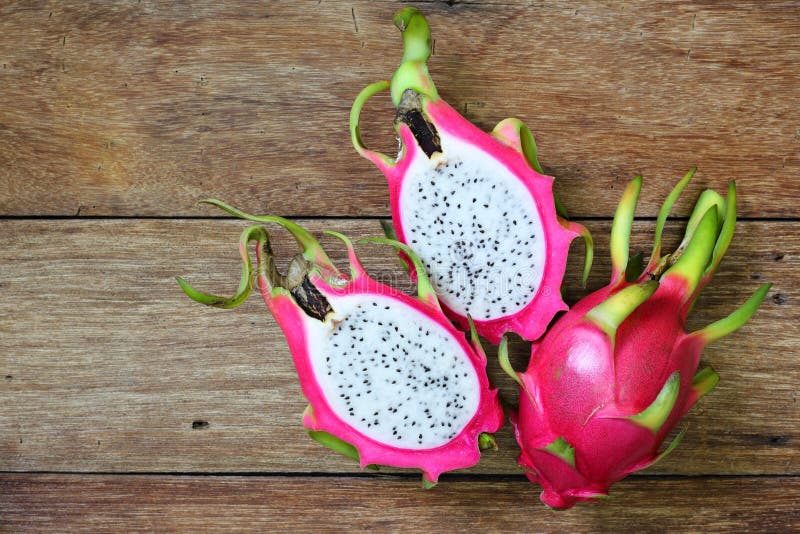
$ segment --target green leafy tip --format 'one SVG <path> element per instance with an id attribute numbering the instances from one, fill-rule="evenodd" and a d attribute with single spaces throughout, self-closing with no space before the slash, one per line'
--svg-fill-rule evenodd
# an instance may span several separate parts
<path id="1" fill-rule="evenodd" d="M 481 357 L 485 362 L 486 358 L 486 355 L 481 343 L 476 327 L 472 318 L 470 314 L 467 314 L 467 317 L 470 330 L 470 341 L 476 351 Z"/>
<path id="2" fill-rule="evenodd" d="M 211 198 L 199 201 L 202 203 L 213 205 L 234 216 L 243 219 L 263 223 L 272 223 L 277 224 L 287 230 L 295 239 L 302 248 L 304 257 L 308 260 L 329 273 L 338 273 L 338 271 L 313 235 L 306 230 L 301 226 L 287 219 L 277 216 L 260 216 L 249 214 L 229 205 L 221 200 Z"/>
<path id="3" fill-rule="evenodd" d="M 631 283 L 636 281 L 640 276 L 644 270 L 643 259 L 643 254 L 640 252 L 631 257 L 628 262 L 625 271 L 625 281 Z"/>
<path id="4" fill-rule="evenodd" d="M 760 286 L 758 290 L 740 307 L 728 316 L 709 325 L 704 328 L 693 333 L 692 335 L 701 338 L 705 344 L 715 341 L 733 332 L 745 324 L 753 315 L 765 298 L 772 285 L 768 283 Z"/>
<path id="5" fill-rule="evenodd" d="M 520 122 L 519 134 L 520 146 L 521 151 L 532 168 L 540 174 L 545 174 L 538 160 L 538 151 L 534 136 L 531 131 L 524 123 Z M 557 199 L 554 198 L 557 210 L 561 208 L 563 215 L 563 217 L 567 217 L 566 212 L 563 207 Z"/>
<path id="6" fill-rule="evenodd" d="M 313 440 L 323 445 L 336 452 L 356 461 L 360 461 L 360 456 L 358 450 L 352 445 L 324 431 L 315 431 L 311 430 L 307 432 Z"/>
<path id="7" fill-rule="evenodd" d="M 614 340 L 617 328 L 637 307 L 643 303 L 655 292 L 659 285 L 658 281 L 650 280 L 641 284 L 629 286 L 617 292 L 593 308 L 585 315 L 586 319 L 591 321 L 601 328 L 610 338 Z"/>
<path id="8" fill-rule="evenodd" d="M 665 450 L 660 453 L 656 457 L 647 467 L 650 467 L 662 460 L 675 450 L 675 449 L 681 442 L 685 435 L 685 430 L 682 430 L 676 435 Z"/>
<path id="9" fill-rule="evenodd" d="M 560 437 L 541 449 L 550 453 L 560 458 L 569 465 L 574 468 L 575 466 L 575 449 L 562 437 Z"/>
<path id="10" fill-rule="evenodd" d="M 584 242 L 585 252 L 584 263 L 584 267 L 582 275 L 582 286 L 585 288 L 592 267 L 594 252 L 594 247 L 593 238 L 588 229 L 584 226 L 569 220 L 566 224 L 568 229 L 576 233 L 581 236 Z"/>
<path id="11" fill-rule="evenodd" d="M 519 385 L 523 386 L 522 380 L 510 364 L 508 352 L 508 340 L 506 336 L 502 336 L 498 349 L 498 360 L 502 370 Z"/>
<path id="12" fill-rule="evenodd" d="M 360 125 L 360 116 L 363 108 L 367 101 L 378 93 L 389 89 L 391 83 L 385 80 L 370 84 L 362 90 L 356 98 L 351 108 L 349 120 L 349 126 L 351 137 L 351 141 L 354 147 L 359 154 L 379 165 L 383 165 L 389 167 L 393 165 L 394 161 L 387 155 L 374 151 L 368 149 L 364 144 L 361 136 Z"/>
<path id="13" fill-rule="evenodd" d="M 559 197 L 553 194 L 553 198 L 556 212 L 557 215 L 565 219 L 569 219 L 569 216 L 565 206 L 561 201 Z"/>
<path id="14" fill-rule="evenodd" d="M 531 168 L 540 174 L 545 174 L 538 160 L 538 151 L 534 136 L 529 128 L 520 120 L 516 118 L 507 118 L 497 124 L 491 133 L 502 142 L 521 153 Z M 566 219 L 566 214 L 558 213 Z"/>
<path id="15" fill-rule="evenodd" d="M 713 251 L 711 261 L 702 275 L 709 278 L 716 271 L 732 240 L 737 216 L 737 209 L 736 186 L 735 181 L 731 180 L 728 185 L 728 193 L 725 205 L 725 209 L 724 220 Z"/>
<path id="16" fill-rule="evenodd" d="M 423 14 L 416 8 L 408 7 L 396 12 L 393 19 L 396 27 L 402 32 L 404 51 L 401 62 L 391 81 L 391 93 L 393 102 L 397 107 L 400 103 L 404 92 L 409 89 L 433 99 L 438 99 L 438 94 L 428 71 L 426 63 L 431 54 L 431 43 L 430 28 Z"/>
<path id="17" fill-rule="evenodd" d="M 666 421 L 671 413 L 677 400 L 680 388 L 680 375 L 679 371 L 675 371 L 667 380 L 656 398 L 650 406 L 643 411 L 636 415 L 630 416 L 627 418 L 643 427 L 650 429 L 654 434 L 658 432 Z"/>
<path id="18" fill-rule="evenodd" d="M 358 241 L 358 243 L 363 243 L 384 244 L 389 245 L 403 252 L 411 261 L 414 266 L 416 274 L 419 299 L 438 309 L 440 309 L 437 297 L 421 260 L 417 254 L 407 245 L 398 241 L 385 238 L 365 238 Z"/>
<path id="19" fill-rule="evenodd" d="M 250 226 L 242 232 L 240 240 L 240 252 L 242 263 L 241 279 L 236 293 L 230 297 L 223 297 L 198 291 L 181 277 L 176 277 L 177 282 L 188 297 L 195 301 L 205 305 L 226 309 L 231 309 L 239 306 L 247 299 L 252 290 L 256 274 L 253 269 L 249 253 L 249 245 L 250 241 L 256 241 L 261 248 L 268 247 L 269 238 L 265 229 L 260 226 Z"/>
<path id="20" fill-rule="evenodd" d="M 492 435 L 488 433 L 481 433 L 478 437 L 478 445 L 480 450 L 498 450 L 498 446 L 496 441 Z"/>
<path id="21" fill-rule="evenodd" d="M 692 390 L 695 392 L 696 400 L 712 391 L 719 381 L 719 375 L 710 367 L 706 367 L 700 371 L 693 377 L 692 386 Z"/>
<path id="22" fill-rule="evenodd" d="M 391 240 L 398 241 L 397 235 L 393 225 L 389 220 L 382 219 L 380 222 L 383 231 L 386 238 Z"/>
<path id="23" fill-rule="evenodd" d="M 424 490 L 428 490 L 432 489 L 437 486 L 437 482 L 436 481 L 432 481 L 428 479 L 426 474 L 423 473 L 422 480 L 422 487 Z"/>
<path id="24" fill-rule="evenodd" d="M 309 430 L 308 433 L 313 440 L 334 451 L 358 462 L 360 462 L 360 456 L 358 450 L 351 444 L 334 436 L 328 432 Z M 371 470 L 378 470 L 378 465 L 370 464 L 365 467 Z"/>
<path id="25" fill-rule="evenodd" d="M 365 272 L 363 267 L 355 252 L 353 244 L 348 237 L 338 232 L 332 231 L 326 231 L 323 233 L 334 237 L 343 242 L 347 250 L 350 269 L 351 279 L 355 280 Z"/>
<path id="26" fill-rule="evenodd" d="M 664 226 L 674 204 L 677 200 L 684 189 L 691 180 L 696 172 L 697 168 L 693 167 L 689 171 L 678 183 L 673 189 L 667 197 L 661 207 L 657 218 L 653 249 L 649 263 L 648 270 L 654 269 L 660 258 L 661 252 L 661 242 Z"/>
<path id="27" fill-rule="evenodd" d="M 638 176 L 628 184 L 618 205 L 612 224 L 610 243 L 612 270 L 612 282 L 619 282 L 623 280 L 625 269 L 628 263 L 629 249 L 629 244 L 634 214 L 642 184 L 642 177 Z"/>
<path id="28" fill-rule="evenodd" d="M 665 271 L 662 277 L 678 276 L 685 281 L 689 295 L 693 294 L 701 281 L 705 270 L 711 258 L 712 253 L 719 234 L 718 229 L 721 216 L 715 206 L 711 205 L 705 212 L 699 220 L 693 226 L 690 237 L 674 264 Z"/>
<path id="29" fill-rule="evenodd" d="M 696 202 L 687 224 L 683 240 L 678 249 L 684 249 L 693 238 L 694 233 L 708 211 L 714 211 L 716 215 L 717 229 L 718 231 L 724 219 L 726 201 L 720 194 L 715 191 L 709 189 L 703 191 Z"/>
<path id="30" fill-rule="evenodd" d="M 395 230 L 390 220 L 381 220 L 380 224 L 386 238 L 394 241 L 398 241 L 397 235 Z M 403 257 L 402 255 L 398 255 L 399 260 L 404 270 L 408 273 L 412 271 L 410 262 Z"/>

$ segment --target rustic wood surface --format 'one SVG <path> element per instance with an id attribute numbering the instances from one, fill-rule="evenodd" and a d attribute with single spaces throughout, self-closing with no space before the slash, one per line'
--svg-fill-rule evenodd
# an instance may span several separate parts
<path id="1" fill-rule="evenodd" d="M 390 77 L 401 54 L 401 42 L 390 18 L 398 3 L 378 1 L 302 2 L 184 4 L 168 2 L 12 3 L 0 8 L 0 180 L 12 194 L 0 199 L 1 212 L 22 215 L 194 215 L 198 197 L 223 194 L 232 202 L 283 215 L 346 216 L 389 214 L 385 184 L 369 163 L 355 156 L 347 137 L 347 118 L 353 98 L 365 84 Z M 798 2 L 608 2 L 579 6 L 572 2 L 425 2 L 436 45 L 430 68 L 443 96 L 486 130 L 509 115 L 527 121 L 537 136 L 543 166 L 559 179 L 558 190 L 575 216 L 613 215 L 617 195 L 607 194 L 639 172 L 654 179 L 656 194 L 643 201 L 641 215 L 654 215 L 670 184 L 693 164 L 702 168 L 697 181 L 720 188 L 732 177 L 753 194 L 742 197 L 741 215 L 756 217 L 798 216 L 797 203 L 774 201 L 800 193 L 800 111 L 796 68 L 800 60 Z M 368 141 L 389 150 L 393 144 L 388 98 L 374 104 L 364 128 Z"/>
<path id="2" fill-rule="evenodd" d="M 348 459 L 331 454 L 307 438 L 299 422 L 305 406 L 283 336 L 258 295 L 236 310 L 225 311 L 201 306 L 184 297 L 173 277 L 184 274 L 191 283 L 215 293 L 230 294 L 239 282 L 238 234 L 247 225 L 240 221 L 156 220 L 12 220 L 0 222 L 0 264 L 4 265 L 2 290 L 15 313 L 0 317 L 0 373 L 0 454 L 7 469 L 16 471 L 275 472 L 358 472 L 358 467 Z M 764 280 L 774 283 L 769 297 L 752 321 L 740 331 L 708 347 L 703 358 L 723 377 L 716 391 L 690 413 L 688 436 L 672 457 L 649 472 L 692 474 L 800 474 L 800 414 L 796 402 L 800 373 L 795 332 L 786 326 L 800 323 L 799 296 L 796 290 L 800 269 L 800 238 L 793 223 L 743 222 L 718 275 L 699 300 L 689 326 L 700 327 L 729 313 Z M 391 253 L 376 246 L 362 246 L 365 265 L 376 278 L 410 290 L 410 282 Z M 471 473 L 516 473 L 514 440 L 508 427 L 501 434 L 501 451 L 489 454 Z M 608 221 L 587 221 L 597 243 L 598 254 L 589 289 L 600 287 L 609 278 Z M 378 220 L 299 221 L 316 233 L 333 226 L 353 237 L 379 234 Z M 576 243 L 568 272 L 569 302 L 584 294 L 578 281 L 582 252 Z M 652 242 L 653 222 L 636 224 L 631 248 L 644 249 Z M 517 401 L 514 386 L 492 359 L 491 376 L 511 402 Z M 297 249 L 287 233 L 275 232 L 274 253 L 287 260 Z M 513 345 L 514 364 L 521 370 L 527 361 L 528 345 L 520 341 Z M 676 243 L 682 224 L 670 224 L 667 243 Z M 344 262 L 342 247 L 326 238 L 338 260 Z M 781 243 L 781 249 L 758 250 L 769 239 Z"/>
<path id="3" fill-rule="evenodd" d="M 420 491 L 417 482 L 390 476 L 377 481 L 353 477 L 324 478 L 308 477 L 234 477 L 10 475 L 0 479 L 0 491 L 6 496 L 0 503 L 0 513 L 13 530 L 38 532 L 55 523 L 63 530 L 84 529 L 119 532 L 179 530 L 192 531 L 246 531 L 295 532 L 299 516 L 308 532 L 348 532 L 352 524 L 368 532 L 398 531 L 401 526 L 416 532 L 567 532 L 590 531 L 627 532 L 792 532 L 800 521 L 800 509 L 795 497 L 800 488 L 800 480 L 788 477 L 758 478 L 738 477 L 727 478 L 709 477 L 678 479 L 659 477 L 636 477 L 620 483 L 618 500 L 626 501 L 625 513 L 613 502 L 556 513 L 541 506 L 531 485 L 520 477 L 477 480 L 452 479 L 431 492 Z M 380 499 L 375 496 L 376 482 L 382 487 Z"/>
<path id="4" fill-rule="evenodd" d="M 720 386 L 689 413 L 687 438 L 666 461 L 614 487 L 615 499 L 555 514 L 538 503 L 538 492 L 515 468 L 516 445 L 507 426 L 477 467 L 446 476 L 435 490 L 422 492 L 415 472 L 387 469 L 372 475 L 309 440 L 299 424 L 304 405 L 283 336 L 257 297 L 233 312 L 205 308 L 186 299 L 173 281 L 176 274 L 211 292 L 230 293 L 239 281 L 236 242 L 244 224 L 194 202 L 215 195 L 250 211 L 299 217 L 314 232 L 332 228 L 356 237 L 380 234 L 379 220 L 389 214 L 385 181 L 350 145 L 346 126 L 350 103 L 364 84 L 390 76 L 401 54 L 401 41 L 390 20 L 398 2 L 316 1 L 271 3 L 3 2 L 0 10 L 0 531 L 288 530 L 553 531 L 800 531 L 800 331 L 800 235 L 797 230 L 800 192 L 800 2 L 516 2 L 418 2 L 431 22 L 435 46 L 430 69 L 443 97 L 485 130 L 510 114 L 525 120 L 536 134 L 542 161 L 569 211 L 593 231 L 598 251 L 587 291 L 577 283 L 583 250 L 574 244 L 566 284 L 569 303 L 607 281 L 609 220 L 625 183 L 639 172 L 646 176 L 631 248 L 648 253 L 658 205 L 675 180 L 694 164 L 701 169 L 673 213 L 685 219 L 698 192 L 736 178 L 741 202 L 736 236 L 718 275 L 699 300 L 689 325 L 697 328 L 730 312 L 764 281 L 774 285 L 754 319 L 740 331 L 708 347 L 703 359 L 721 374 Z M 364 113 L 365 140 L 373 147 L 394 151 L 389 99 L 377 98 Z M 361 246 L 367 268 L 381 281 L 412 289 L 391 251 Z M 516 390 L 490 357 L 489 374 L 512 404 Z M 288 259 L 294 247 L 285 233 L 275 233 L 276 253 Z M 512 342 L 512 363 L 521 370 L 526 365 L 528 346 Z M 684 220 L 668 224 L 667 244 L 677 244 Z"/>

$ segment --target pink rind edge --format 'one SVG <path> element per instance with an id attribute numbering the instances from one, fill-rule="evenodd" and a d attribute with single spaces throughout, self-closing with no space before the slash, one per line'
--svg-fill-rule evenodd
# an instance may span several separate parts
<path id="1" fill-rule="evenodd" d="M 441 325 L 456 339 L 468 355 L 476 370 L 481 390 L 479 404 L 475 414 L 459 435 L 448 443 L 437 448 L 412 451 L 386 445 L 364 436 L 338 417 L 330 407 L 323 393 L 314 380 L 301 380 L 301 390 L 313 409 L 314 418 L 304 417 L 303 423 L 308 429 L 325 431 L 351 444 L 359 451 L 361 468 L 373 464 L 386 465 L 394 467 L 420 468 L 429 482 L 436 482 L 441 473 L 456 469 L 470 467 L 476 464 L 480 458 L 478 434 L 495 432 L 503 426 L 504 418 L 496 389 L 491 388 L 485 370 L 485 361 L 471 346 L 464 335 L 453 327 L 440 312 L 422 302 L 366 276 L 360 276 L 343 288 L 334 288 L 318 277 L 312 277 L 314 284 L 322 292 L 332 297 L 353 294 L 376 293 L 386 297 L 395 298 L 415 308 Z M 268 289 L 268 282 L 259 274 L 259 286 L 268 307 L 284 332 L 290 349 L 298 376 L 314 376 L 306 341 L 304 337 L 304 321 L 314 320 L 304 315 L 288 295 L 274 295 Z"/>
<path id="2" fill-rule="evenodd" d="M 556 214 L 552 191 L 553 178 L 538 173 L 531 168 L 521 153 L 478 128 L 464 118 L 443 100 L 425 102 L 425 111 L 437 128 L 477 146 L 506 166 L 522 182 L 533 198 L 537 208 L 544 232 L 546 257 L 541 282 L 536 293 L 525 307 L 514 314 L 486 321 L 474 321 L 478 333 L 493 344 L 497 344 L 505 332 L 513 332 L 528 340 L 538 339 L 556 314 L 568 309 L 561 297 L 560 289 L 565 270 L 570 244 L 579 234 L 561 225 Z M 403 176 L 417 155 L 415 150 L 409 148 L 415 146 L 415 140 L 408 127 L 400 123 L 399 132 L 404 149 L 395 166 L 388 170 L 381 168 L 388 180 L 392 217 L 398 240 L 407 243 L 402 224 L 399 201 Z M 469 328 L 467 318 L 451 309 L 442 302 L 442 307 L 448 317 L 465 331 Z"/>

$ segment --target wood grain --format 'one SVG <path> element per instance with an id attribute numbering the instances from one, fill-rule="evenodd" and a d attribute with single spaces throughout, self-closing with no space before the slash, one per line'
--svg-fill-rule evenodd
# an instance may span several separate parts
<path id="1" fill-rule="evenodd" d="M 175 531 L 388 532 L 796 532 L 800 523 L 800 509 L 797 497 L 800 487 L 798 478 L 701 478 L 656 479 L 639 477 L 622 482 L 614 490 L 615 499 L 555 513 L 539 503 L 537 490 L 522 478 L 493 481 L 446 480 L 430 492 L 419 489 L 417 482 L 395 478 L 227 477 L 0 475 L 0 525 L 16 532 L 66 531 L 83 530 L 114 532 Z"/>
<path id="2" fill-rule="evenodd" d="M 346 129 L 350 102 L 365 84 L 391 76 L 401 54 L 400 39 L 390 20 L 399 2 L 345 2 L 218 3 L 88 2 L 6 2 L 0 8 L 0 215 L 196 215 L 195 201 L 216 195 L 250 210 L 297 216 L 385 216 L 389 213 L 384 178 L 352 150 Z M 574 216 L 611 216 L 622 184 L 640 172 L 651 178 L 654 194 L 643 200 L 640 215 L 655 216 L 659 202 L 674 181 L 694 164 L 701 168 L 694 191 L 737 179 L 743 191 L 740 214 L 746 217 L 797 217 L 800 188 L 800 113 L 797 65 L 800 61 L 800 5 L 797 1 L 741 2 L 602 2 L 578 7 L 564 2 L 420 2 L 429 16 L 436 45 L 430 67 L 444 97 L 485 130 L 507 116 L 520 116 L 536 132 L 543 166 L 558 178 L 557 190 Z M 378 100 L 365 115 L 366 138 L 375 147 L 394 150 L 388 99 Z M 689 201 L 681 201 L 675 213 L 688 214 Z"/>
<path id="3" fill-rule="evenodd" d="M 556 514 L 539 505 L 537 491 L 515 468 L 516 447 L 508 426 L 498 434 L 499 452 L 487 452 L 478 467 L 446 475 L 435 491 L 420 491 L 418 472 L 385 469 L 372 475 L 308 439 L 300 424 L 303 401 L 283 336 L 257 296 L 235 311 L 209 309 L 188 301 L 172 279 L 179 273 L 209 292 L 232 292 L 239 274 L 236 241 L 243 225 L 194 202 L 215 195 L 252 212 L 300 216 L 314 233 L 330 227 L 356 237 L 380 234 L 378 219 L 389 215 L 387 188 L 379 172 L 354 153 L 346 130 L 351 101 L 367 83 L 390 76 L 401 55 L 401 40 L 390 19 L 400 1 L 210 2 L 0 2 L 0 531 L 393 531 L 580 532 L 747 531 L 800 532 L 800 331 L 800 235 L 797 230 L 800 160 L 800 1 L 600 2 L 473 0 L 416 2 L 430 19 L 435 43 L 430 69 L 444 98 L 484 130 L 510 115 L 523 119 L 536 134 L 541 161 L 568 209 L 594 231 L 598 251 L 589 291 L 608 279 L 608 220 L 628 179 L 641 172 L 647 178 L 637 215 L 652 218 L 671 185 L 693 164 L 701 169 L 673 212 L 686 217 L 699 191 L 737 179 L 740 196 L 738 232 L 720 272 L 697 304 L 690 326 L 696 328 L 727 314 L 762 282 L 774 283 L 768 298 L 749 325 L 705 350 L 704 361 L 717 369 L 722 381 L 687 417 L 688 433 L 680 447 L 662 463 L 615 486 L 615 499 Z M 363 132 L 368 145 L 392 154 L 395 148 L 390 101 L 382 94 L 364 109 Z M 366 265 L 377 278 L 407 290 L 413 289 L 390 250 L 361 247 Z M 575 245 L 566 282 L 569 303 L 586 294 L 577 284 L 583 252 Z M 518 395 L 489 352 L 489 374 L 511 404 Z M 649 252 L 653 220 L 635 223 L 632 248 Z M 274 247 L 284 262 L 295 250 L 286 234 L 277 233 Z M 528 344 L 512 340 L 512 364 L 526 366 Z M 667 247 L 677 243 L 681 222 L 668 225 Z"/>
<path id="4" fill-rule="evenodd" d="M 187 300 L 172 278 L 179 273 L 201 289 L 221 293 L 232 292 L 238 281 L 237 238 L 245 223 L 230 220 L 0 220 L 0 404 L 0 471 L 150 472 L 305 472 L 356 473 L 354 462 L 327 451 L 307 438 L 299 422 L 304 405 L 283 336 L 256 295 L 235 312 L 207 308 Z M 716 391 L 690 412 L 688 436 L 674 454 L 648 473 L 709 474 L 800 474 L 800 410 L 796 401 L 800 381 L 798 284 L 800 241 L 794 223 L 782 222 L 742 222 L 718 276 L 699 301 L 690 325 L 697 328 L 730 312 L 762 282 L 774 282 L 770 296 L 748 326 L 708 348 L 703 358 L 723 377 Z M 391 252 L 375 245 L 360 248 L 365 263 L 376 278 L 410 290 L 411 286 Z M 515 473 L 516 447 L 508 427 L 500 433 L 500 452 L 489 452 L 472 473 Z M 589 288 L 601 287 L 608 278 L 608 221 L 587 221 L 596 238 L 598 254 Z M 380 233 L 378 220 L 300 221 L 318 234 L 325 228 L 335 228 L 356 238 Z M 584 294 L 577 281 L 582 256 L 577 244 L 570 259 L 567 300 L 574 301 Z M 636 223 L 632 248 L 646 250 L 652 239 L 653 222 Z M 490 374 L 510 402 L 516 400 L 515 390 L 491 358 Z M 275 253 L 286 261 L 296 250 L 285 233 L 274 234 Z M 527 361 L 527 345 L 519 341 L 513 345 L 513 363 L 521 370 Z M 665 246 L 675 246 L 682 224 L 669 224 Z M 339 246 L 333 258 L 344 260 Z"/>

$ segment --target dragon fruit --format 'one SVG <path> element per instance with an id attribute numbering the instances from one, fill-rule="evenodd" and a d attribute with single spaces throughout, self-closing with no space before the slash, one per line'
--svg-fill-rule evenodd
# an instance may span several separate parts
<path id="1" fill-rule="evenodd" d="M 228 299 L 199 292 L 178 277 L 179 283 L 189 297 L 201 303 L 229 309 L 245 301 L 255 282 L 287 339 L 304 395 L 310 403 L 302 421 L 314 439 L 359 461 L 362 467 L 376 464 L 421 468 L 424 486 L 435 484 L 441 472 L 473 466 L 479 461 L 480 449 L 495 445 L 490 434 L 502 427 L 504 419 L 496 390 L 491 388 L 485 371 L 486 359 L 474 328 L 470 342 L 446 320 L 417 256 L 406 245 L 378 237 L 365 241 L 390 244 L 399 249 L 418 267 L 418 299 L 375 281 L 365 271 L 355 254 L 352 243 L 342 234 L 327 232 L 345 242 L 349 259 L 349 274 L 338 271 L 316 239 L 300 226 L 280 217 L 249 215 L 216 200 L 206 200 L 233 215 L 254 221 L 275 223 L 290 231 L 303 250 L 291 260 L 285 277 L 277 272 L 266 229 L 258 225 L 245 229 L 241 236 L 242 278 L 237 293 Z M 257 269 L 254 273 L 249 254 L 249 243 L 256 242 Z"/>
<path id="2" fill-rule="evenodd" d="M 709 366 L 696 372 L 703 347 L 739 328 L 751 317 L 768 292 L 769 284 L 762 285 L 743 306 L 729 316 L 691 334 L 685 331 L 686 318 L 700 290 L 710 281 L 731 241 L 736 217 L 735 183 L 730 183 L 727 201 L 710 189 L 701 194 L 689 220 L 684 239 L 675 252 L 661 257 L 661 234 L 671 207 L 695 170 L 691 170 L 669 195 L 658 215 L 652 256 L 644 272 L 629 267 L 628 244 L 633 216 L 641 185 L 639 177 L 628 186 L 615 216 L 611 233 L 612 283 L 582 299 L 567 312 L 533 348 L 529 366 L 524 373 L 515 373 L 509 363 L 504 339 L 499 351 L 501 365 L 521 386 L 519 413 L 511 417 L 522 452 L 518 459 L 529 479 L 542 485 L 541 501 L 552 508 L 569 508 L 577 502 L 605 497 L 613 483 L 660 460 L 678 444 L 683 434 L 679 433 L 662 453 L 659 446 L 696 401 L 715 387 L 719 377 Z"/>
<path id="3" fill-rule="evenodd" d="M 412 247 L 418 254 L 447 315 L 463 329 L 468 328 L 468 314 L 474 321 L 478 332 L 496 345 L 504 332 L 512 331 L 529 340 L 538 339 L 557 312 L 567 309 L 560 292 L 569 245 L 580 234 L 586 242 L 585 280 L 592 261 L 591 237 L 584 227 L 559 217 L 552 189 L 553 177 L 545 176 L 536 158 L 536 144 L 530 131 L 519 119 L 503 119 L 489 135 L 473 125 L 440 98 L 427 69 L 431 41 L 428 22 L 417 8 L 403 8 L 394 15 L 394 24 L 401 30 L 405 48 L 402 60 L 391 81 L 380 81 L 367 86 L 357 97 L 350 113 L 351 139 L 357 151 L 384 172 L 389 185 L 394 237 Z M 396 110 L 395 126 L 401 149 L 396 159 L 366 148 L 361 138 L 359 123 L 361 110 L 368 99 L 383 90 L 389 90 Z"/>

